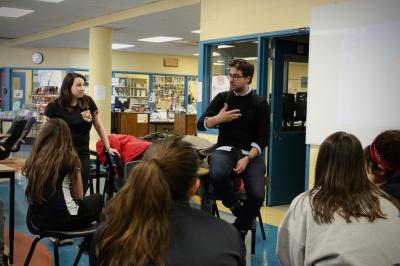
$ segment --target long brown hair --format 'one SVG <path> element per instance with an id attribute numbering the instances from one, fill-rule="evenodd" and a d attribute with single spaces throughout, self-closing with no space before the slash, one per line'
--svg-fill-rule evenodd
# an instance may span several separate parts
<path id="1" fill-rule="evenodd" d="M 384 167 L 383 171 L 378 167 L 378 163 L 373 160 L 370 153 L 371 145 L 369 145 L 364 149 L 365 163 L 366 161 L 367 171 L 371 173 L 381 182 L 386 183 L 395 173 L 395 172 L 400 170 L 400 130 L 389 130 L 383 132 L 376 137 L 373 143 L 377 151 L 382 158 L 390 164 L 394 166 L 393 169 L 389 167 Z"/>
<path id="2" fill-rule="evenodd" d="M 165 265 L 165 254 L 170 242 L 169 212 L 172 200 L 187 200 L 189 191 L 195 181 L 199 164 L 198 155 L 189 143 L 183 141 L 179 138 L 173 137 L 151 145 L 145 153 L 142 161 L 135 166 L 125 185 L 109 203 L 105 211 L 106 220 L 100 233 L 96 249 L 96 253 L 98 257 L 98 265 L 130 265 L 143 266 L 152 263 L 159 266 Z"/>
<path id="3" fill-rule="evenodd" d="M 76 78 L 82 78 L 86 83 L 86 80 L 84 76 L 78 73 L 74 73 L 70 72 L 72 73 L 67 73 L 67 74 L 64 78 L 61 88 L 60 96 L 55 100 L 63 109 L 67 110 L 70 114 L 73 110 L 71 106 L 73 98 L 72 94 L 71 89 Z M 79 107 L 83 109 L 87 109 L 89 105 L 89 101 L 87 97 L 88 96 L 82 96 L 84 97 L 78 99 L 78 103 Z"/>
<path id="4" fill-rule="evenodd" d="M 32 151 L 26 161 L 22 171 L 28 181 L 25 193 L 27 199 L 30 204 L 39 204 L 46 201 L 46 195 L 51 196 L 55 193 L 57 180 L 62 169 L 71 169 L 70 173 L 72 182 L 76 182 L 80 167 L 80 161 L 78 156 L 74 149 L 70 130 L 65 121 L 57 118 L 53 118 L 48 121 L 40 131 L 39 135 L 32 147 Z M 46 184 L 50 184 L 50 190 L 45 192 Z"/>
<path id="5" fill-rule="evenodd" d="M 325 139 L 320 148 L 317 159 L 315 177 L 316 183 L 314 188 L 309 191 L 314 220 L 318 223 L 332 223 L 335 214 L 339 215 L 345 219 L 347 223 L 351 223 L 352 218 L 357 219 L 361 217 L 365 217 L 371 222 L 378 218 L 386 218 L 380 207 L 379 196 L 383 197 L 389 200 L 400 210 L 400 206 L 398 202 L 371 184 L 369 182 L 366 174 L 362 147 L 360 142 L 354 135 L 343 132 L 337 132 Z"/>

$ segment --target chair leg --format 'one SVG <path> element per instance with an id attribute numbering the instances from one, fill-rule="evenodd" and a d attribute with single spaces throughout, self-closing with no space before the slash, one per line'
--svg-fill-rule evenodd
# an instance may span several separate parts
<path id="1" fill-rule="evenodd" d="M 79 249 L 79 251 L 74 261 L 73 266 L 77 266 L 81 257 L 81 256 L 83 252 L 83 244 Z"/>
<path id="2" fill-rule="evenodd" d="M 93 195 L 94 194 L 93 181 L 91 180 L 89 180 L 89 185 L 90 195 Z"/>
<path id="3" fill-rule="evenodd" d="M 219 210 L 218 209 L 217 202 L 215 201 L 213 201 L 212 209 L 213 213 L 212 214 L 217 217 L 220 218 Z"/>
<path id="4" fill-rule="evenodd" d="M 55 241 L 53 246 L 54 250 L 54 258 L 55 266 L 59 266 L 59 254 L 58 252 L 59 240 L 60 239 L 56 238 L 56 241 Z"/>
<path id="5" fill-rule="evenodd" d="M 251 255 L 254 255 L 255 253 L 256 237 L 256 231 L 257 230 L 253 229 L 251 231 Z"/>
<path id="6" fill-rule="evenodd" d="M 24 266 L 28 266 L 30 262 L 36 246 L 37 244 L 41 239 L 40 237 L 36 237 L 33 241 L 31 245 L 30 249 L 24 263 Z"/>
<path id="7" fill-rule="evenodd" d="M 266 235 L 263 222 L 262 219 L 261 215 L 259 212 L 258 217 L 259 223 L 262 236 L 263 240 L 266 240 Z"/>

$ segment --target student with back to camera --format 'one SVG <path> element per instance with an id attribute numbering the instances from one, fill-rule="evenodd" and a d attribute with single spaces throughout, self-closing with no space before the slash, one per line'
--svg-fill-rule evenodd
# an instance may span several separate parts
<path id="1" fill-rule="evenodd" d="M 277 256 L 282 265 L 392 265 L 400 263 L 400 206 L 399 202 L 370 183 L 366 175 L 362 146 L 358 139 L 353 135 L 343 132 L 338 132 L 329 136 L 320 147 L 317 159 L 315 175 L 315 187 L 309 191 L 301 194 L 294 199 L 279 228 L 277 244 Z"/>
<path id="2" fill-rule="evenodd" d="M 384 191 L 400 201 L 400 130 L 389 130 L 383 132 L 376 137 L 373 142 L 364 149 L 365 161 L 366 159 L 367 174 L 370 181 Z"/>
<path id="3" fill-rule="evenodd" d="M 35 225 L 42 230 L 52 229 L 57 230 L 73 230 L 86 228 L 93 222 L 99 219 L 104 200 L 100 194 L 96 194 L 84 197 L 82 182 L 80 172 L 81 163 L 73 145 L 70 131 L 67 124 L 62 119 L 54 118 L 46 122 L 32 148 L 32 152 L 27 159 L 23 168 L 23 173 L 27 180 L 27 186 L 25 191 L 26 197 L 29 203 L 29 212 Z"/>
<path id="4" fill-rule="evenodd" d="M 105 211 L 106 219 L 94 238 L 92 245 L 90 260 L 90 265 L 134 265 L 138 266 L 153 265 L 172 265 L 176 266 L 185 265 L 198 266 L 229 265 L 245 265 L 245 249 L 238 232 L 232 225 L 189 206 L 188 200 L 195 192 L 200 184 L 197 175 L 199 164 L 198 155 L 189 143 L 183 141 L 179 138 L 169 138 L 153 144 L 148 148 L 144 155 L 143 160 L 136 165 L 124 186 L 109 203 Z"/>

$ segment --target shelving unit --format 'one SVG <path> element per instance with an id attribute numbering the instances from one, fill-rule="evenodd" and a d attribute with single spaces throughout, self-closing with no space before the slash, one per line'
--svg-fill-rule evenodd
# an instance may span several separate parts
<path id="1" fill-rule="evenodd" d="M 155 109 L 166 110 L 174 111 L 179 108 L 184 108 L 185 90 L 185 77 L 181 76 L 159 75 L 152 75 L 152 89 L 154 104 Z"/>
<path id="2" fill-rule="evenodd" d="M 148 84 L 149 79 L 148 75 L 132 74 L 123 74 L 117 73 L 113 79 L 112 86 L 112 92 L 113 98 L 112 103 L 116 103 L 117 100 L 124 102 L 129 99 L 129 108 L 145 108 L 148 102 L 149 88 Z"/>
<path id="3" fill-rule="evenodd" d="M 45 110 L 48 103 L 55 99 L 59 95 L 59 91 L 58 87 L 54 86 L 41 86 L 41 87 L 34 89 L 33 90 L 31 96 L 30 94 L 32 104 L 36 106 L 36 111 L 40 114 L 42 114 Z"/>

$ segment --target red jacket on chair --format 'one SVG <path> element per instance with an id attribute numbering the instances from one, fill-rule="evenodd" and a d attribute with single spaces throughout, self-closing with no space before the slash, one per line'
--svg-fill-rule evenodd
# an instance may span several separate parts
<path id="1" fill-rule="evenodd" d="M 121 159 L 124 164 L 127 162 L 131 161 L 143 154 L 144 151 L 153 143 L 139 139 L 133 136 L 120 134 L 111 134 L 107 136 L 111 147 L 117 150 L 121 155 Z M 105 151 L 105 147 L 103 142 L 100 138 L 96 144 L 96 150 L 99 160 L 101 164 L 105 164 L 106 160 Z"/>

